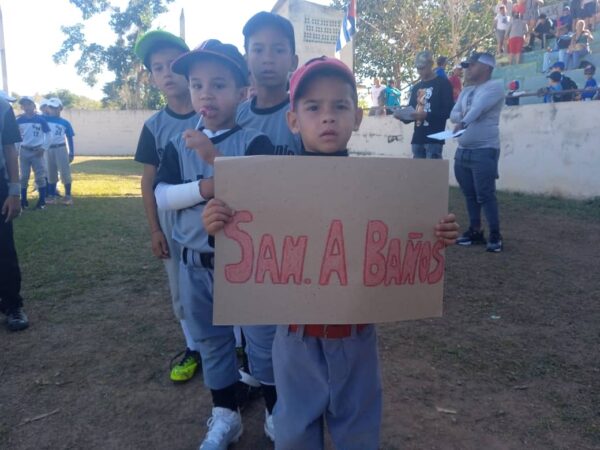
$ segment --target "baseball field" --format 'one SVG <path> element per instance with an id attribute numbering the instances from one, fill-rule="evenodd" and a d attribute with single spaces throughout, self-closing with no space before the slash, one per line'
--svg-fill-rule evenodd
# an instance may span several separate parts
<path id="1" fill-rule="evenodd" d="M 498 196 L 506 248 L 502 254 L 488 254 L 480 247 L 447 249 L 444 318 L 382 325 L 379 332 L 385 397 L 382 449 L 600 449 L 600 199 L 584 202 L 502 193 Z M 12 333 L 0 328 L 0 448 L 13 450 L 38 449 L 197 449 L 210 411 L 210 399 L 199 375 L 185 385 L 173 385 L 169 379 L 169 361 L 182 347 L 181 331 L 172 314 L 163 265 L 152 256 L 139 188 L 141 166 L 125 158 L 76 158 L 74 162 L 74 206 L 51 205 L 44 211 L 26 211 L 15 223 L 16 241 L 23 274 L 23 294 L 31 325 L 27 331 Z M 272 449 L 262 430 L 263 404 L 257 401 L 243 412 L 245 432 L 235 449 Z M 460 191 L 451 189 L 450 210 L 457 213 L 462 230 L 467 223 Z"/>

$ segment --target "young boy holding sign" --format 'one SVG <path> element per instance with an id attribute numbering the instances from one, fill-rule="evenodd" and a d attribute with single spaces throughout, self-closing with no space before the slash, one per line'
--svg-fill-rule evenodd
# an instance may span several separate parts
<path id="1" fill-rule="evenodd" d="M 278 327 L 273 347 L 273 361 L 278 397 L 274 413 L 276 449 L 296 449 L 301 448 L 320 449 L 324 447 L 324 418 L 335 447 L 347 449 L 378 449 L 382 399 L 375 325 L 285 325 Z M 288 114 L 288 126 L 303 139 L 303 156 L 348 156 L 347 144 L 354 130 L 358 129 L 362 119 L 362 111 L 358 108 L 356 83 L 352 72 L 339 60 L 323 57 L 310 60 L 292 76 L 290 83 L 291 108 Z M 212 235 L 222 229 L 233 216 L 233 211 L 221 201 L 213 198 L 202 213 L 205 230 Z M 435 235 L 447 245 L 453 244 L 458 235 L 458 227 L 451 213 L 435 226 Z"/>

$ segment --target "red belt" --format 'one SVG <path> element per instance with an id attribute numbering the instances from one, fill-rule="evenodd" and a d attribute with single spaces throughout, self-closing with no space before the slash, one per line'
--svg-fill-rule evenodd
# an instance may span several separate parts
<path id="1" fill-rule="evenodd" d="M 358 333 L 368 326 L 365 324 L 359 324 L 357 325 L 304 325 L 304 336 L 320 338 L 334 339 L 338 339 L 350 337 L 352 334 L 352 328 L 355 326 Z M 289 325 L 289 332 L 297 332 L 301 325 Z"/>

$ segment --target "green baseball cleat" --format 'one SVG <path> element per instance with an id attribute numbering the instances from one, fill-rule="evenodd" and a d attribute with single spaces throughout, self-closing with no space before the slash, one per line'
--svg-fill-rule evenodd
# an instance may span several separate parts
<path id="1" fill-rule="evenodd" d="M 201 361 L 199 353 L 186 348 L 185 352 L 178 353 L 174 359 L 183 354 L 182 360 L 175 365 L 171 367 L 170 378 L 173 382 L 185 382 L 190 380 L 201 366 Z"/>

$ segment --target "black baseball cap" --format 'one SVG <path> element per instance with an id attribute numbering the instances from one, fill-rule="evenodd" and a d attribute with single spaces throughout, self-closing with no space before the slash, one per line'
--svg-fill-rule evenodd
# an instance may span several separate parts
<path id="1" fill-rule="evenodd" d="M 470 56 L 466 61 L 461 62 L 461 66 L 464 68 L 468 68 L 471 63 L 479 63 L 490 66 L 491 68 L 495 68 L 496 62 L 495 57 L 491 53 L 485 52 L 473 52 Z"/>
<path id="2" fill-rule="evenodd" d="M 244 47 L 247 52 L 248 46 L 248 41 L 253 34 L 266 27 L 274 27 L 280 29 L 290 42 L 292 53 L 296 53 L 294 30 L 293 26 L 289 20 L 280 15 L 263 11 L 256 14 L 249 19 L 243 27 L 244 43 Z"/>
<path id="3" fill-rule="evenodd" d="M 553 72 L 549 75 L 546 77 L 550 79 L 556 82 L 561 81 L 562 77 L 561 73 L 559 72 Z"/>
<path id="4" fill-rule="evenodd" d="M 170 69 L 174 72 L 188 77 L 190 66 L 194 63 L 202 60 L 211 59 L 215 59 L 227 65 L 232 70 L 243 86 L 249 86 L 249 71 L 245 59 L 236 47 L 231 44 L 225 44 L 216 39 L 209 39 L 201 44 L 193 50 L 182 55 L 173 62 Z"/>
<path id="5" fill-rule="evenodd" d="M 168 32 L 160 30 L 154 30 L 146 33 L 140 36 L 135 45 L 134 49 L 134 53 L 142 60 L 145 67 L 150 71 L 150 54 L 158 48 L 163 47 L 172 47 L 180 49 L 183 52 L 189 52 L 190 49 L 183 39 Z"/>

